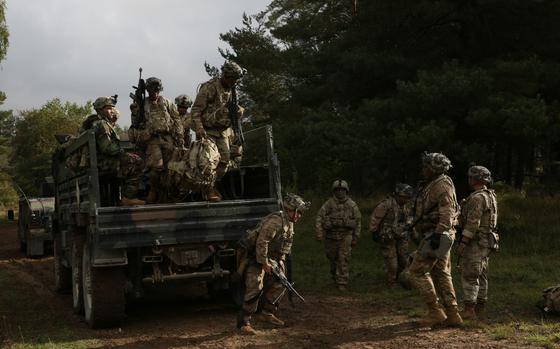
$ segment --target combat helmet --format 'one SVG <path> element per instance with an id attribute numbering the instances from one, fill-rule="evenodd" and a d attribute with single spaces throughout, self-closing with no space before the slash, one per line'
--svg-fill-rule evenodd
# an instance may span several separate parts
<path id="1" fill-rule="evenodd" d="M 468 171 L 468 176 L 473 179 L 479 181 L 486 183 L 484 184 L 488 184 L 492 183 L 492 178 L 491 173 L 486 167 L 482 166 L 471 166 Z"/>
<path id="2" fill-rule="evenodd" d="M 284 198 L 283 201 L 283 206 L 290 209 L 300 211 L 298 212 L 303 212 L 309 209 L 311 203 L 306 201 L 301 197 L 295 194 L 291 193 L 287 193 Z"/>
<path id="3" fill-rule="evenodd" d="M 191 107 L 193 103 L 192 99 L 187 95 L 185 94 L 181 94 L 175 98 L 175 103 L 178 107 L 182 107 L 187 108 Z"/>
<path id="4" fill-rule="evenodd" d="M 440 153 L 430 153 L 424 152 L 422 155 L 422 162 L 423 166 L 429 168 L 436 174 L 440 174 L 445 173 L 451 169 L 452 167 L 451 161 L 444 154 Z"/>
<path id="5" fill-rule="evenodd" d="M 408 197 L 412 197 L 414 194 L 414 190 L 410 185 L 403 183 L 397 183 L 395 187 L 395 194 L 398 196 Z"/>
<path id="6" fill-rule="evenodd" d="M 333 192 L 337 189 L 341 188 L 342 189 L 347 190 L 345 191 L 349 192 L 349 187 L 348 183 L 344 180 L 340 179 L 334 181 L 331 188 Z"/>
<path id="7" fill-rule="evenodd" d="M 102 96 L 104 97 L 99 97 L 93 102 L 93 106 L 95 110 L 99 110 L 104 108 L 106 106 L 114 106 L 116 105 L 116 101 L 114 97 L 108 97 Z"/>
<path id="8" fill-rule="evenodd" d="M 162 81 L 159 78 L 155 77 L 151 77 L 146 80 L 146 89 L 149 91 L 162 91 L 163 89 Z"/>
<path id="9" fill-rule="evenodd" d="M 236 63 L 232 61 L 226 61 L 222 66 L 221 68 L 222 76 L 235 79 L 236 80 L 241 78 L 244 74 L 244 70 Z"/>

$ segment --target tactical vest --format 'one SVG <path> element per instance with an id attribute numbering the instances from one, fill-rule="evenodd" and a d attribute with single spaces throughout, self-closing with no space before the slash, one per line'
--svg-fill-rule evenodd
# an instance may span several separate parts
<path id="1" fill-rule="evenodd" d="M 256 243 L 263 224 L 268 218 L 274 215 L 282 218 L 283 225 L 282 228 L 269 243 L 268 250 L 270 256 L 278 257 L 282 254 L 290 254 L 293 241 L 294 233 L 293 229 L 282 211 L 278 211 L 270 214 L 263 219 L 259 223 L 255 228 L 247 230 L 246 232 L 238 242 L 239 246 L 247 251 L 250 256 L 255 254 Z"/>
<path id="2" fill-rule="evenodd" d="M 484 210 L 482 214 L 479 227 L 477 231 L 472 233 L 475 234 L 473 238 L 478 241 L 479 245 L 483 247 L 488 248 L 491 250 L 498 250 L 499 246 L 499 236 L 497 230 L 498 209 L 497 204 L 497 199 L 495 191 L 485 188 L 472 193 L 469 197 L 466 202 L 476 195 L 481 195 L 484 199 Z M 461 212 L 461 226 L 464 227 L 468 213 L 466 209 L 465 212 Z"/>
<path id="3" fill-rule="evenodd" d="M 452 181 L 447 175 L 441 175 L 429 183 L 428 183 L 418 196 L 415 205 L 415 217 L 422 217 L 416 227 L 417 230 L 422 233 L 428 233 L 436 227 L 439 222 L 439 208 L 437 204 L 429 207 L 428 198 L 430 193 L 435 185 L 443 181 Z M 455 226 L 459 213 L 459 204 L 458 204 L 455 191 L 452 191 L 452 200 L 454 204 L 455 215 L 454 213 Z"/>
<path id="4" fill-rule="evenodd" d="M 388 240 L 396 238 L 402 238 L 404 233 L 404 226 L 406 223 L 406 214 L 404 206 L 402 207 L 399 206 L 395 198 L 389 196 L 388 200 L 390 200 L 390 207 L 387 211 L 385 216 L 380 224 L 380 238 L 383 240 Z"/>
<path id="5" fill-rule="evenodd" d="M 118 172 L 120 167 L 120 156 L 109 156 L 102 154 L 98 149 L 97 154 L 97 158 L 98 168 L 103 171 L 112 172 Z M 94 122 L 92 126 L 95 128 L 96 136 L 99 128 L 109 129 L 109 136 L 112 142 L 119 142 L 120 138 L 111 124 L 104 119 L 100 118 L 98 121 Z"/>
<path id="6" fill-rule="evenodd" d="M 146 126 L 152 135 L 162 135 L 169 134 L 173 128 L 173 122 L 168 108 L 168 104 L 164 98 L 160 96 L 156 102 L 154 103 L 148 99 L 146 99 L 145 104 L 145 118 Z"/>
<path id="7" fill-rule="evenodd" d="M 213 129 L 224 130 L 231 127 L 231 121 L 229 117 L 229 112 L 228 105 L 231 101 L 231 91 L 227 90 L 217 84 L 221 84 L 218 78 L 206 83 L 211 92 L 208 94 L 207 107 L 203 112 L 201 117 L 203 126 L 209 129 Z"/>

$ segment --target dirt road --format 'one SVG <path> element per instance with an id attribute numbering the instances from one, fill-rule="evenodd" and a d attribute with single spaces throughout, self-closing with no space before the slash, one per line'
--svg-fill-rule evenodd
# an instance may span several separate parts
<path id="1" fill-rule="evenodd" d="M 55 292 L 52 277 L 52 257 L 37 259 L 27 259 L 20 253 L 16 237 L 15 226 L 0 226 L 0 271 L 4 270 L 15 276 L 19 287 L 29 289 L 47 305 L 53 316 L 58 318 L 83 338 L 92 340 L 92 348 L 233 348 L 460 348 L 509 348 L 529 347 L 524 344 L 493 340 L 482 328 L 429 330 L 417 328 L 414 323 L 417 319 L 411 318 L 402 311 L 393 311 L 382 299 L 368 302 L 352 295 L 328 296 L 306 293 L 307 304 L 296 303 L 296 308 L 285 304 L 280 315 L 287 320 L 287 327 L 279 329 L 269 328 L 255 320 L 255 326 L 259 331 L 258 336 L 240 336 L 235 329 L 235 308 L 227 303 L 210 300 L 200 296 L 162 297 L 128 306 L 127 311 L 128 317 L 121 328 L 109 330 L 90 330 L 71 310 L 71 295 L 61 295 Z M 13 320 L 5 317 L 3 328 L 17 328 L 20 324 L 9 323 Z M 10 338 L 5 345 L 17 344 L 17 338 Z M 48 329 L 48 323 L 45 329 L 55 336 L 56 328 Z"/>

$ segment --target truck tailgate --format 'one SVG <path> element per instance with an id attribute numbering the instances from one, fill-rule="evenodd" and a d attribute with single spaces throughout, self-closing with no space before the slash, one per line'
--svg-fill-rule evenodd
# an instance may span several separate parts
<path id="1" fill-rule="evenodd" d="M 103 248 L 122 248 L 207 242 L 230 241 L 237 241 L 246 230 L 253 227 L 265 216 L 279 209 L 277 199 L 232 200 L 217 202 L 200 202 L 169 204 L 148 205 L 125 207 L 105 207 L 97 209 L 95 240 L 98 247 Z"/>

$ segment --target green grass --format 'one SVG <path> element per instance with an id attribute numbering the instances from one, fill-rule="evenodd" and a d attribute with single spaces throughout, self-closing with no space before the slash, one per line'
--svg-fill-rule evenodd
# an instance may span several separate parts
<path id="1" fill-rule="evenodd" d="M 560 198 L 544 197 L 528 197 L 523 193 L 509 190 L 499 194 L 499 226 L 501 241 L 500 252 L 491 255 L 489 273 L 489 302 L 486 309 L 490 317 L 485 326 L 478 323 L 467 323 L 466 330 L 484 328 L 494 339 L 514 339 L 547 347 L 560 346 L 560 318 L 548 321 L 543 320 L 540 312 L 535 306 L 545 287 L 560 283 Z M 352 254 L 349 290 L 351 294 L 365 301 L 383 302 L 395 312 L 413 317 L 420 316 L 424 310 L 420 297 L 413 291 L 386 288 L 384 282 L 383 260 L 378 245 L 373 242 L 367 231 L 369 217 L 374 206 L 382 197 L 356 200 L 362 212 L 362 237 Z M 315 214 L 326 198 L 312 197 L 313 207 L 296 225 L 296 237 L 293 249 L 293 268 L 295 285 L 305 293 L 333 295 L 338 294 L 330 278 L 327 261 L 322 244 L 314 240 L 314 226 Z M 459 301 L 462 295 L 458 268 L 453 268 L 453 278 Z"/>
<path id="2" fill-rule="evenodd" d="M 52 349 L 56 348 L 67 349 L 79 349 L 91 347 L 96 341 L 88 337 L 86 330 L 69 323 L 46 304 L 27 286 L 19 281 L 10 271 L 0 270 L 0 327 L 0 347 L 14 349 Z"/>

